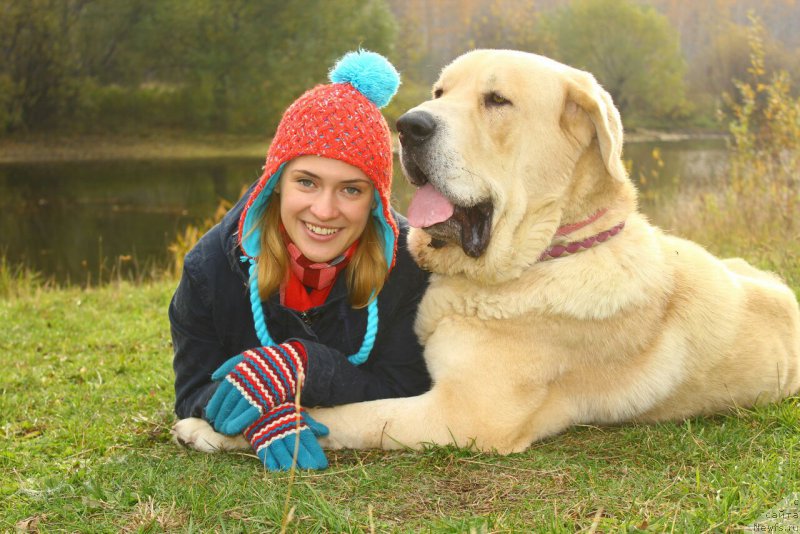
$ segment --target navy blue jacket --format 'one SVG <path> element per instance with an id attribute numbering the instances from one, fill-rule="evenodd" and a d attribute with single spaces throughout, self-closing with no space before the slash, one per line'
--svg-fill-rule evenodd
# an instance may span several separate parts
<path id="1" fill-rule="evenodd" d="M 407 220 L 394 213 L 400 230 L 395 266 L 378 298 L 378 333 L 369 359 L 360 366 L 353 366 L 346 357 L 360 349 L 367 323 L 367 308 L 356 310 L 349 305 L 345 276 L 338 277 L 327 300 L 323 305 L 301 313 L 282 306 L 276 293 L 263 303 L 266 322 L 272 338 L 278 343 L 291 339 L 302 340 L 308 354 L 308 365 L 300 402 L 305 406 L 330 406 L 374 399 L 418 395 L 430 388 L 430 380 L 422 355 L 422 350 L 413 329 L 417 307 L 427 285 L 428 275 L 413 262 L 407 250 Z M 181 280 L 169 306 L 169 314 L 174 351 L 175 391 L 176 395 L 175 412 L 179 418 L 204 417 L 204 408 L 217 386 L 209 377 L 226 360 L 244 351 L 261 345 L 257 337 L 249 301 L 247 264 L 241 263 L 237 232 L 239 219 L 249 192 L 210 230 L 186 256 Z"/>

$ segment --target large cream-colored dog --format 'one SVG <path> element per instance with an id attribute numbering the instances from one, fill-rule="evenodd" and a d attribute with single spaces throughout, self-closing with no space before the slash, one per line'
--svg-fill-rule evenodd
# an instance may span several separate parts
<path id="1" fill-rule="evenodd" d="M 466 54 L 444 69 L 434 88 L 434 97 L 398 119 L 404 171 L 419 189 L 409 211 L 412 250 L 420 265 L 435 273 L 418 313 L 417 326 L 434 386 L 419 397 L 381 400 L 310 411 L 314 418 L 331 428 L 326 447 L 391 448 L 453 443 L 506 453 L 525 450 L 531 443 L 573 425 L 675 419 L 780 399 L 800 389 L 800 315 L 794 293 L 775 276 L 755 269 L 741 259 L 719 260 L 692 242 L 664 234 L 636 211 L 636 192 L 622 165 L 622 124 L 610 97 L 591 75 L 540 56 L 520 52 L 481 50 Z M 176 428 L 177 435 L 199 449 L 222 449 L 247 445 L 240 439 L 223 438 L 200 420 L 183 420 Z"/>

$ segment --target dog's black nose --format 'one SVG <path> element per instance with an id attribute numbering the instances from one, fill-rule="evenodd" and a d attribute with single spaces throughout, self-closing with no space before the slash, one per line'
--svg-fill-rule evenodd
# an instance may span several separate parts
<path id="1" fill-rule="evenodd" d="M 417 145 L 421 144 L 431 136 L 436 131 L 436 122 L 434 118 L 431 114 L 424 111 L 412 111 L 402 115 L 396 122 L 396 127 L 398 131 L 400 140 L 405 145 Z"/>

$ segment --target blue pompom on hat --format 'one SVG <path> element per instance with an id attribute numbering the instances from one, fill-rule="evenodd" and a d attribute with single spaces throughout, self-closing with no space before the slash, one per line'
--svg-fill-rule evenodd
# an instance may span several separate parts
<path id="1" fill-rule="evenodd" d="M 329 80 L 333 83 L 349 83 L 379 108 L 385 107 L 396 93 L 400 84 L 400 78 L 399 74 L 392 64 L 382 55 L 369 51 L 360 50 L 348 53 L 340 59 L 329 72 Z"/>

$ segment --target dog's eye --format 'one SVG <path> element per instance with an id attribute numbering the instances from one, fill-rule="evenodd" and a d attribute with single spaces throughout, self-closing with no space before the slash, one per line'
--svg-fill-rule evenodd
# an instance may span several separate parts
<path id="1" fill-rule="evenodd" d="M 485 97 L 485 104 L 488 106 L 501 106 L 512 105 L 511 101 L 507 99 L 501 95 L 495 92 L 489 92 Z"/>
<path id="2" fill-rule="evenodd" d="M 439 88 L 437 88 L 436 90 L 435 88 L 433 95 L 435 99 L 441 97 L 443 93 L 443 89 Z"/>

